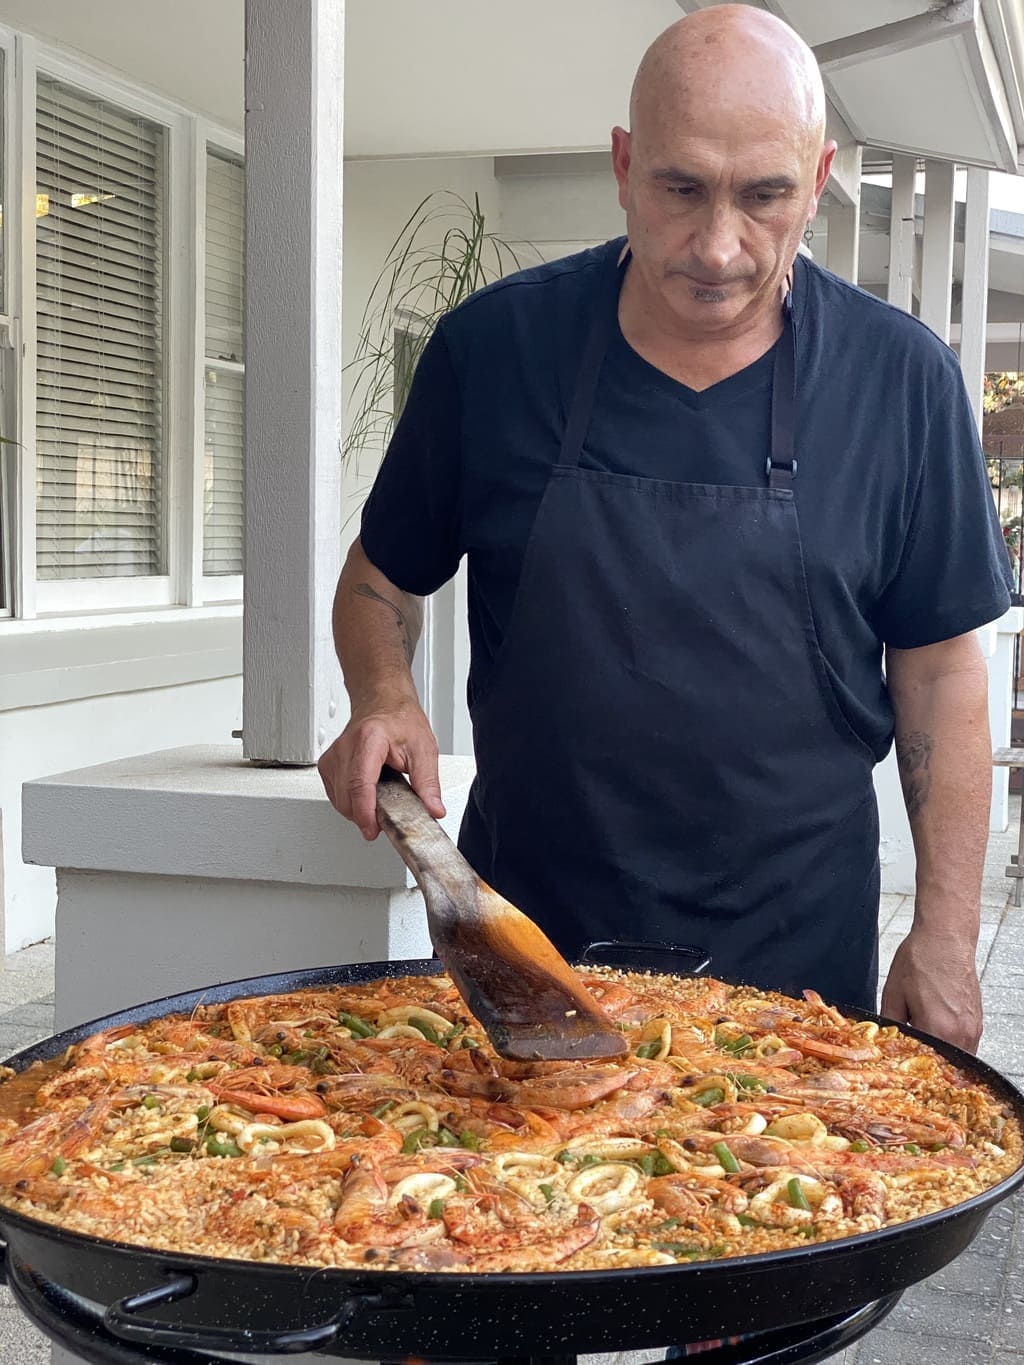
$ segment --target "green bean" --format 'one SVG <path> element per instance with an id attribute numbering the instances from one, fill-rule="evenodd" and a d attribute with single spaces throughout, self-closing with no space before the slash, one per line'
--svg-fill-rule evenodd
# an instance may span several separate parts
<path id="1" fill-rule="evenodd" d="M 458 1139 L 459 1146 L 472 1151 L 479 1151 L 480 1147 L 480 1140 L 478 1135 L 470 1130 L 467 1129 L 460 1132 Z"/>
<path id="2" fill-rule="evenodd" d="M 546 1202 L 550 1204 L 555 1199 L 555 1194 L 552 1186 L 546 1183 L 542 1183 L 538 1185 L 541 1192 L 545 1198 Z"/>
<path id="3" fill-rule="evenodd" d="M 435 1136 L 426 1126 L 411 1131 L 406 1135 L 401 1149 L 404 1154 L 412 1154 L 424 1147 L 437 1145 Z"/>
<path id="4" fill-rule="evenodd" d="M 230 1138 L 221 1138 L 220 1134 L 210 1133 L 206 1140 L 206 1149 L 209 1155 L 216 1157 L 240 1157 L 244 1154 Z"/>
<path id="5" fill-rule="evenodd" d="M 870 1144 L 863 1140 L 856 1140 L 850 1144 L 849 1151 L 859 1154 L 864 1153 L 870 1150 Z"/>
<path id="6" fill-rule="evenodd" d="M 431 1201 L 428 1207 L 428 1219 L 441 1219 L 444 1213 L 445 1201 L 439 1197 Z"/>
<path id="7" fill-rule="evenodd" d="M 180 1153 L 188 1153 L 194 1150 L 196 1144 L 195 1140 L 190 1138 L 180 1136 L 178 1137 L 173 1137 L 170 1142 L 170 1151 Z"/>
<path id="8" fill-rule="evenodd" d="M 741 1170 L 737 1159 L 724 1142 L 716 1142 L 712 1149 L 719 1162 L 727 1174 L 736 1174 Z"/>
<path id="9" fill-rule="evenodd" d="M 755 1228 L 763 1226 L 757 1220 L 744 1213 L 739 1213 L 735 1215 L 741 1226 L 746 1227 Z"/>
<path id="10" fill-rule="evenodd" d="M 655 1160 L 654 1155 L 650 1153 L 642 1154 L 638 1159 L 638 1164 L 643 1174 L 648 1177 L 653 1177 L 655 1173 Z"/>
<path id="11" fill-rule="evenodd" d="M 906 1153 L 917 1156 L 922 1154 L 922 1148 L 916 1143 L 911 1142 L 904 1145 L 904 1149 Z"/>
<path id="12" fill-rule="evenodd" d="M 793 1177 L 787 1183 L 787 1194 L 791 1207 L 805 1211 L 810 1211 L 810 1205 L 805 1194 L 802 1183 L 798 1177 Z"/>
<path id="13" fill-rule="evenodd" d="M 635 1051 L 635 1056 L 639 1058 L 648 1059 L 653 1059 L 660 1050 L 661 1042 L 657 1040 L 640 1044 Z"/>
<path id="14" fill-rule="evenodd" d="M 142 1106 L 147 1109 L 155 1109 L 160 1107 L 162 1102 L 156 1095 L 148 1094 L 142 1099 Z"/>
<path id="15" fill-rule="evenodd" d="M 691 1097 L 693 1102 L 703 1107 L 710 1107 L 723 1102 L 725 1098 L 725 1094 L 722 1089 L 715 1087 L 705 1090 Z"/>
<path id="16" fill-rule="evenodd" d="M 341 1011 L 338 1016 L 339 1024 L 349 1029 L 351 1033 L 360 1038 L 372 1037 L 376 1035 L 376 1029 L 368 1023 L 357 1016 Z"/>
<path id="17" fill-rule="evenodd" d="M 386 1112 L 398 1102 L 392 1099 L 384 1102 L 377 1106 L 372 1112 L 372 1116 L 380 1120 Z"/>
<path id="18" fill-rule="evenodd" d="M 662 1153 L 658 1152 L 653 1159 L 654 1168 L 652 1173 L 656 1176 L 661 1176 L 673 1174 L 676 1168 L 668 1158 Z"/>
<path id="19" fill-rule="evenodd" d="M 435 1028 L 426 1020 L 416 1017 L 408 1017 L 408 1024 L 420 1032 L 430 1042 L 436 1045 L 441 1045 L 441 1040 Z"/>
<path id="20" fill-rule="evenodd" d="M 200 1105 L 196 1112 L 197 1119 L 201 1123 L 205 1122 L 208 1118 L 211 1111 L 210 1106 L 204 1105 Z"/>
<path id="21" fill-rule="evenodd" d="M 52 1173 L 59 1177 L 64 1173 L 67 1168 L 67 1162 L 62 1156 L 58 1156 L 52 1164 L 51 1169 Z"/>
<path id="22" fill-rule="evenodd" d="M 445 1126 L 441 1126 L 438 1131 L 437 1138 L 437 1145 L 447 1147 L 455 1147 L 461 1145 L 459 1137 L 453 1132 Z"/>

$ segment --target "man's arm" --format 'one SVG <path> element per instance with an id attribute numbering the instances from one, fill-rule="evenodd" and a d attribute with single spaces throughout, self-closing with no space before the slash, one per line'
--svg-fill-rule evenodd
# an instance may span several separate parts
<path id="1" fill-rule="evenodd" d="M 438 746 L 417 696 L 410 667 L 422 624 L 422 599 L 401 591 L 370 563 L 358 538 L 350 549 L 336 591 L 332 619 L 335 645 L 351 705 L 351 718 L 341 735 L 321 756 L 318 766 L 329 799 L 342 814 L 355 822 L 368 840 L 380 833 L 376 817 L 376 785 L 383 763 L 408 773 L 412 785 L 434 817 L 445 814 L 438 777 Z"/>
<path id="2" fill-rule="evenodd" d="M 915 912 L 912 929 L 897 951 L 882 995 L 882 1013 L 973 1051 L 982 1033 L 981 997 L 975 964 L 980 915 L 980 890 L 987 839 L 991 793 L 991 754 L 987 700 L 987 670 L 973 632 L 931 646 L 886 652 L 887 681 L 894 706 L 897 760 L 917 859 Z"/>

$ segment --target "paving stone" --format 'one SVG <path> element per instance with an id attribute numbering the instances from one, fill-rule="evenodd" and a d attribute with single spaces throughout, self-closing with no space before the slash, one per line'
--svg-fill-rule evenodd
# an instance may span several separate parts
<path id="1" fill-rule="evenodd" d="M 1021 986 L 1013 986 L 990 984 L 986 977 L 982 979 L 983 996 L 991 1012 L 1014 1015 L 1024 1020 L 1024 976 L 1021 976 Z"/>
<path id="2" fill-rule="evenodd" d="M 36 999 L 32 999 L 11 1009 L 0 1013 L 0 1025 L 16 1022 L 21 1025 L 34 1025 L 38 1023 L 52 1027 L 54 1019 L 54 1003 Z"/>
<path id="3" fill-rule="evenodd" d="M 5 1286 L 0 1291 L 0 1361 L 7 1365 L 49 1365 L 51 1348 L 48 1338 L 34 1327 L 17 1306 L 10 1292 Z"/>
<path id="4" fill-rule="evenodd" d="M 988 1258 L 989 1274 L 978 1276 L 986 1287 L 983 1291 L 977 1292 L 961 1287 L 959 1262 L 955 1270 L 948 1267 L 940 1283 L 937 1276 L 908 1290 L 886 1322 L 892 1331 L 923 1332 L 971 1341 L 991 1341 L 998 1330 L 1003 1296 L 1001 1280 L 1002 1262 Z M 973 1264 L 986 1265 L 986 1257 L 976 1257 Z"/>
<path id="5" fill-rule="evenodd" d="M 52 1026 L 33 1025 L 25 1026 L 8 1024 L 0 1026 L 0 1059 L 8 1058 L 52 1034 Z"/>
<path id="6" fill-rule="evenodd" d="M 984 1031 L 978 1055 L 1004 1073 L 1013 1074 L 1024 1074 L 1024 1020 L 1018 1015 L 1001 1014 L 993 1010 L 987 1010 L 985 1017 Z"/>
<path id="7" fill-rule="evenodd" d="M 896 1331 L 888 1325 L 888 1320 L 862 1340 L 856 1351 L 856 1365 L 987 1365 L 991 1358 L 991 1344 L 980 1342 L 969 1348 L 963 1339 L 946 1337 L 930 1333 Z"/>

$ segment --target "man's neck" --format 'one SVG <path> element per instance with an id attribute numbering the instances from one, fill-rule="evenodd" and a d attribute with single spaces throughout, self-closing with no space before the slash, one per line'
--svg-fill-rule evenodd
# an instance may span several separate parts
<path id="1" fill-rule="evenodd" d="M 772 347 L 782 332 L 783 314 L 781 297 L 777 306 L 767 309 L 733 334 L 690 335 L 667 320 L 645 302 L 640 283 L 631 270 L 624 281 L 619 301 L 619 324 L 625 340 L 645 360 L 677 381 L 696 391 L 706 389 L 751 365 Z"/>

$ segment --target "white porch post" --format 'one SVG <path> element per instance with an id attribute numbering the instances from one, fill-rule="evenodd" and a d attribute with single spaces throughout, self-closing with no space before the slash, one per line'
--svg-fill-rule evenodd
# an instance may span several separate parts
<path id="1" fill-rule="evenodd" d="M 892 162 L 892 188 L 890 214 L 890 242 L 887 293 L 887 302 L 908 311 L 912 311 L 915 244 L 916 239 L 915 216 L 915 195 L 916 157 L 893 153 Z"/>
<path id="2" fill-rule="evenodd" d="M 953 274 L 954 204 L 954 182 L 955 166 L 953 162 L 930 159 L 926 163 L 926 179 L 920 311 L 920 318 L 945 342 L 949 342 L 951 315 L 951 291 Z"/>
<path id="3" fill-rule="evenodd" d="M 246 0 L 246 451 L 243 729 L 245 758 L 273 764 L 313 764 L 326 739 L 341 686 L 330 635 L 331 601 L 340 566 L 341 524 L 341 213 L 344 0 Z"/>
<path id="4" fill-rule="evenodd" d="M 986 368 L 986 346 L 990 248 L 989 235 L 990 201 L 990 173 L 986 168 L 970 167 L 967 174 L 967 189 L 961 319 L 960 362 L 975 418 L 980 429 L 982 424 L 984 379 Z"/>
<path id="5" fill-rule="evenodd" d="M 859 272 L 860 196 L 862 149 L 859 144 L 850 144 L 837 150 L 829 187 L 833 200 L 827 209 L 828 233 L 826 262 L 829 270 L 852 283 L 857 283 Z"/>

